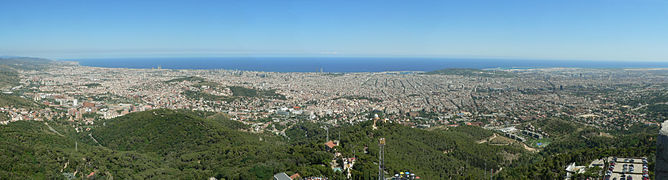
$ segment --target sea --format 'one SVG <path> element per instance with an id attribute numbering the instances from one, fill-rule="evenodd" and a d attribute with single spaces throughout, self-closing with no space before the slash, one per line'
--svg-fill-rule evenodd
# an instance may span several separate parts
<path id="1" fill-rule="evenodd" d="M 586 61 L 564 60 L 539 60 L 517 59 L 469 59 L 447 58 L 384 58 L 322 57 L 202 57 L 180 58 L 172 57 L 168 58 L 115 58 L 93 59 L 68 59 L 68 61 L 77 61 L 80 65 L 96 67 L 149 69 L 153 68 L 174 69 L 218 69 L 275 72 L 372 72 L 399 71 L 430 71 L 448 68 L 462 68 L 485 69 L 498 68 L 502 69 L 527 68 L 565 67 L 584 68 L 668 68 L 668 62 L 641 62 L 619 61 Z"/>

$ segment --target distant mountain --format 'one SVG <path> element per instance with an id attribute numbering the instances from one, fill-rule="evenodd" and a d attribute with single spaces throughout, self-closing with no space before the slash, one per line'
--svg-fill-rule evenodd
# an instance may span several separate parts
<path id="1" fill-rule="evenodd" d="M 0 68 L 9 68 L 15 70 L 37 70 L 45 68 L 49 65 L 53 63 L 57 63 L 58 62 L 52 60 L 40 58 L 22 57 L 0 57 Z"/>
<path id="2" fill-rule="evenodd" d="M 37 105 L 34 101 L 27 99 L 11 94 L 10 95 L 6 94 L 0 94 L 0 107 L 10 106 L 17 107 L 26 107 L 24 108 L 31 107 L 36 107 Z"/>
<path id="3" fill-rule="evenodd" d="M 18 70 L 37 70 L 48 67 L 53 61 L 45 59 L 36 58 L 16 57 L 0 57 L 0 88 L 3 92 L 0 95 L 0 106 L 5 107 L 5 106 L 14 107 L 33 107 L 37 106 L 37 104 L 28 99 L 22 98 L 16 95 L 12 94 L 5 94 L 5 91 L 9 91 L 13 87 L 20 85 Z M 0 120 L 5 120 L 8 116 L 5 114 L 0 114 Z"/>
<path id="4" fill-rule="evenodd" d="M 47 67 L 53 63 L 57 63 L 51 60 L 38 58 L 18 57 L 0 57 L 0 89 L 4 89 L 8 88 L 12 86 L 17 86 L 19 81 L 18 76 L 18 70 L 39 70 Z"/>

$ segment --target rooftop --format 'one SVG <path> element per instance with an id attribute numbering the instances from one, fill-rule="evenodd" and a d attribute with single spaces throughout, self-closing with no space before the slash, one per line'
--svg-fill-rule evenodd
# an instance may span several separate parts
<path id="1" fill-rule="evenodd" d="M 336 145 L 333 141 L 329 141 L 324 144 L 330 148 L 332 148 L 336 146 Z"/>
<path id="2" fill-rule="evenodd" d="M 273 176 L 274 178 L 274 180 L 292 180 L 287 174 L 282 172 L 283 173 L 278 173 Z"/>

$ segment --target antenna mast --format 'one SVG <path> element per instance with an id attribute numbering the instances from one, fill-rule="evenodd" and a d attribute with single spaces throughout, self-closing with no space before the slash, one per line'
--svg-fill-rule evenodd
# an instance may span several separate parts
<path id="1" fill-rule="evenodd" d="M 384 152 L 385 138 L 380 138 L 379 143 L 379 172 L 378 179 L 381 180 L 385 180 L 384 176 L 384 172 L 383 168 L 384 164 Z"/>

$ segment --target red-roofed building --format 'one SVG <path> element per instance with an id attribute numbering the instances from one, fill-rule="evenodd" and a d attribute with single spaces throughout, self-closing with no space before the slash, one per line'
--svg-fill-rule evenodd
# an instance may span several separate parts
<path id="1" fill-rule="evenodd" d="M 296 173 L 291 176 L 289 177 L 294 180 L 295 179 L 297 179 L 301 176 L 297 173 Z"/>
<path id="2" fill-rule="evenodd" d="M 329 141 L 325 143 L 325 144 L 328 149 L 333 149 L 335 146 L 339 145 L 333 141 Z"/>
<path id="3" fill-rule="evenodd" d="M 95 104 L 90 102 L 84 102 L 83 104 L 83 108 L 85 112 L 94 112 L 96 111 L 95 106 Z"/>
<path id="4" fill-rule="evenodd" d="M 95 172 L 91 172 L 88 176 L 87 174 L 87 178 L 89 178 L 89 179 L 95 176 Z"/>
<path id="5" fill-rule="evenodd" d="M 95 107 L 95 104 L 90 102 L 84 102 L 83 105 L 83 107 L 91 107 L 89 108 Z"/>
<path id="6" fill-rule="evenodd" d="M 467 122 L 466 125 L 475 126 L 481 126 L 482 124 L 482 122 Z"/>

